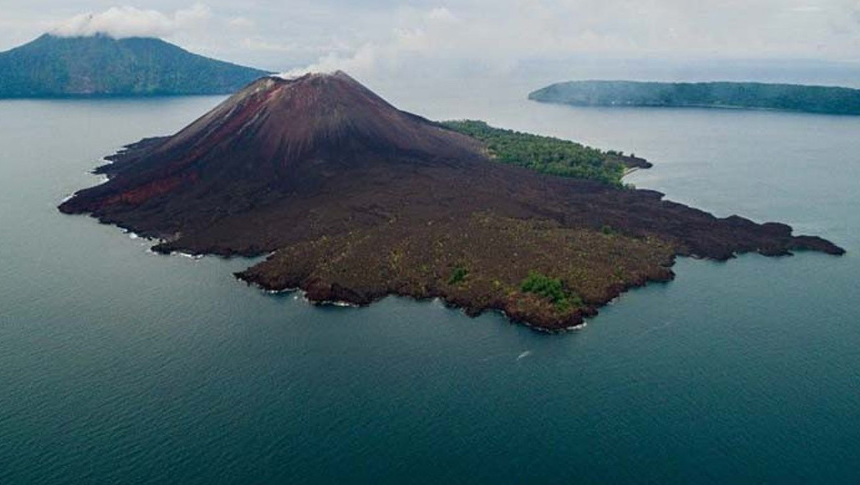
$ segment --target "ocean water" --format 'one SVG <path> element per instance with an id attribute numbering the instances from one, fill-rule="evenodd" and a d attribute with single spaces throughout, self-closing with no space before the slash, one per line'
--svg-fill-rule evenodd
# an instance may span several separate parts
<path id="1" fill-rule="evenodd" d="M 860 118 L 739 111 L 619 109 L 579 109 L 531 103 L 522 99 L 528 88 L 466 94 L 413 94 L 397 87 L 373 86 L 398 105 L 433 118 L 482 118 L 499 125 L 562 136 L 647 157 L 656 167 L 633 174 L 628 181 L 724 216 L 737 212 L 759 221 L 778 220 L 842 244 L 849 252 L 841 258 L 809 253 L 777 259 L 748 255 L 726 263 L 680 259 L 676 281 L 627 292 L 579 331 L 549 337 L 512 324 L 494 313 L 472 319 L 436 303 L 390 298 L 363 309 L 315 308 L 294 295 L 269 296 L 232 279 L 250 261 L 151 255 L 145 242 L 86 217 L 64 216 L 54 208 L 67 195 L 99 180 L 87 172 L 124 143 L 177 130 L 221 100 L 213 97 L 93 101 L 0 101 L 0 484 L 433 483 L 860 483 L 860 222 Z"/>

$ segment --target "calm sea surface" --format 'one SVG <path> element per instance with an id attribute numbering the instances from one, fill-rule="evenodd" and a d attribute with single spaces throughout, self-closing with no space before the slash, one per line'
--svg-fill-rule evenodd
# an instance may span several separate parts
<path id="1" fill-rule="evenodd" d="M 0 484 L 248 484 L 334 482 L 357 483 L 860 483 L 860 118 L 757 112 L 689 110 L 577 109 L 522 101 L 530 86 L 507 93 L 431 97 L 373 85 L 399 106 L 433 118 L 482 118 L 499 125 L 570 138 L 647 157 L 656 167 L 633 174 L 629 181 L 723 216 L 738 213 L 759 221 L 778 220 L 832 240 L 849 250 L 844 258 L 810 254 L 774 259 L 751 255 L 723 264 L 685 259 L 678 261 L 676 281 L 630 292 L 601 312 L 584 330 L 558 336 L 541 335 L 490 314 L 472 320 L 437 303 L 390 298 L 364 309 L 314 308 L 293 295 L 269 296 L 235 281 L 231 275 L 250 261 L 152 255 L 144 242 L 86 217 L 62 216 L 54 207 L 71 192 L 99 181 L 87 172 L 124 143 L 177 130 L 216 104 L 222 98 L 76 101 L 0 101 Z"/>

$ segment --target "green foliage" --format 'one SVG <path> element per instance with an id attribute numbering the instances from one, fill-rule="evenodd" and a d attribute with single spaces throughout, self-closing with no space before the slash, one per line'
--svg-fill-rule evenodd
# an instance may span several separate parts
<path id="1" fill-rule="evenodd" d="M 557 278 L 551 278 L 541 273 L 535 271 L 531 271 L 526 279 L 524 279 L 521 285 L 521 291 L 528 293 L 533 293 L 549 299 L 554 303 L 566 298 L 561 280 Z"/>
<path id="2" fill-rule="evenodd" d="M 589 179 L 616 186 L 621 186 L 621 179 L 624 173 L 624 165 L 617 159 L 619 152 L 605 152 L 570 141 L 556 138 L 525 133 L 492 127 L 483 121 L 467 120 L 443 122 L 445 127 L 472 137 L 486 143 L 491 156 L 501 162 L 521 166 L 543 173 L 560 176 Z"/>
<path id="3" fill-rule="evenodd" d="M 554 84 L 533 92 L 528 97 L 532 100 L 581 106 L 638 106 L 661 107 L 699 107 L 769 109 L 819 113 L 860 115 L 860 90 L 840 87 L 734 82 L 674 83 L 615 81 L 575 81 Z"/>
<path id="4" fill-rule="evenodd" d="M 465 279 L 469 273 L 467 269 L 461 266 L 456 266 L 448 280 L 448 285 L 457 285 L 465 280 Z"/>
<path id="5" fill-rule="evenodd" d="M 553 303 L 559 311 L 565 311 L 574 306 L 578 306 L 582 303 L 579 297 L 566 290 L 562 281 L 558 278 L 552 278 L 536 271 L 531 271 L 521 284 L 520 288 L 522 292 L 535 294 L 547 299 Z"/>

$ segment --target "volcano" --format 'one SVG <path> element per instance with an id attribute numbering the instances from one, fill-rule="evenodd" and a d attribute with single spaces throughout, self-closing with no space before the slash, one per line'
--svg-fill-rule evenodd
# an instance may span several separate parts
<path id="1" fill-rule="evenodd" d="M 368 304 L 387 295 L 438 298 L 473 315 L 492 308 L 541 330 L 555 331 L 575 326 L 629 287 L 672 279 L 671 265 L 678 255 L 726 260 L 743 251 L 775 256 L 805 249 L 840 255 L 845 251 L 826 240 L 810 236 L 793 236 L 791 227 L 777 223 L 758 224 L 738 216 L 721 219 L 699 210 L 665 200 L 659 192 L 618 187 L 586 179 L 554 176 L 501 162 L 487 143 L 396 108 L 346 74 L 339 72 L 288 79 L 268 77 L 255 81 L 173 136 L 145 139 L 108 158 L 113 162 L 95 170 L 108 176 L 108 182 L 79 192 L 59 207 L 68 214 L 88 213 L 101 220 L 159 240 L 154 249 L 161 252 L 181 251 L 195 254 L 256 255 L 271 253 L 268 259 L 236 276 L 271 291 L 303 289 L 310 301 Z"/>

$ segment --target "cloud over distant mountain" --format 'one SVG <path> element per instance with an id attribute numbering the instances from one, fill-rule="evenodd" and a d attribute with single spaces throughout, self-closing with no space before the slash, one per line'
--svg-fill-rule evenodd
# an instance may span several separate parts
<path id="1" fill-rule="evenodd" d="M 116 38 L 139 37 L 163 37 L 168 36 L 184 28 L 197 25 L 208 21 L 212 15 L 210 9 L 204 5 L 199 3 L 185 9 L 180 9 L 170 13 L 165 13 L 155 10 L 144 10 L 129 6 L 113 7 L 102 12 L 81 14 L 57 23 L 51 32 L 55 35 L 66 37 L 87 36 L 102 34 Z"/>

